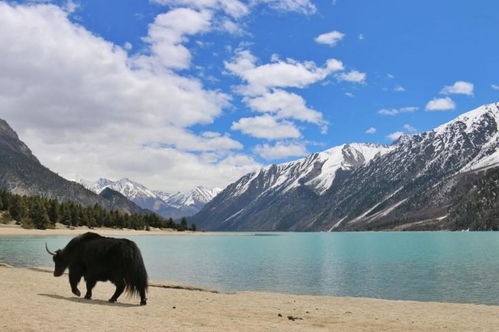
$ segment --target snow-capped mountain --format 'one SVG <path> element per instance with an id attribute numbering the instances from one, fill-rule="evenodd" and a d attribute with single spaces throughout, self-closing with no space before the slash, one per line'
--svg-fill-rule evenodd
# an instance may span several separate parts
<path id="1" fill-rule="evenodd" d="M 201 186 L 197 186 L 197 187 L 190 191 L 184 193 L 180 192 L 173 194 L 166 193 L 161 191 L 155 191 L 154 193 L 163 200 L 169 205 L 173 207 L 180 208 L 187 206 L 193 207 L 198 209 L 198 211 L 207 203 L 213 199 L 217 194 L 221 192 L 220 188 L 209 189 Z"/>
<path id="2" fill-rule="evenodd" d="M 230 185 L 225 189 L 194 218 L 202 223 L 206 220 L 212 220 L 216 224 L 215 228 L 225 229 L 229 224 L 242 225 L 240 220 L 250 220 L 253 213 L 258 215 L 270 208 L 278 201 L 289 199 L 297 203 L 296 196 L 304 193 L 306 200 L 323 195 L 332 185 L 336 178 L 341 178 L 345 174 L 391 151 L 393 147 L 381 145 L 352 143 L 335 147 L 319 153 L 315 153 L 305 158 L 283 164 L 266 166 L 258 171 L 246 175 L 236 182 Z M 275 219 L 269 215 L 265 223 L 272 223 Z M 292 207 L 287 207 L 276 213 L 283 213 Z M 270 224 L 263 229 L 275 229 Z M 254 228 L 248 224 L 248 228 Z"/>
<path id="3" fill-rule="evenodd" d="M 221 191 L 217 187 L 211 190 L 201 186 L 184 193 L 178 192 L 174 194 L 158 191 L 154 191 L 149 189 L 143 185 L 126 178 L 115 181 L 103 178 L 101 178 L 95 182 L 83 180 L 79 182 L 88 189 L 98 193 L 102 192 L 106 187 L 115 190 L 145 209 L 148 209 L 168 218 L 177 218 L 185 216 L 190 216 L 196 213 L 209 201 Z"/>
<path id="4" fill-rule="evenodd" d="M 127 178 L 122 179 L 117 181 L 113 181 L 103 178 L 101 178 L 95 182 L 92 182 L 83 180 L 79 181 L 86 187 L 94 192 L 99 193 L 106 188 L 110 188 L 122 194 L 130 199 L 139 199 L 156 198 L 155 194 L 144 186 L 131 180 Z"/>
<path id="5" fill-rule="evenodd" d="M 390 151 L 393 147 L 373 144 L 365 144 L 353 143 L 337 146 L 319 153 L 315 153 L 306 158 L 301 159 L 283 164 L 267 166 L 258 171 L 249 174 L 242 178 L 240 182 L 236 186 L 232 195 L 236 196 L 245 192 L 255 179 L 263 179 L 263 182 L 259 183 L 258 187 L 262 192 L 261 194 L 271 191 L 284 193 L 301 186 L 305 186 L 321 196 L 332 184 L 336 176 L 337 170 L 352 170 L 368 162 L 378 155 L 382 155 Z"/>
<path id="6" fill-rule="evenodd" d="M 343 230 L 407 228 L 452 228 L 452 221 L 447 218 L 449 210 L 455 205 L 471 183 L 484 175 L 483 169 L 499 166 L 499 135 L 498 131 L 499 115 L 499 102 L 478 108 L 432 130 L 424 133 L 403 136 L 390 147 L 366 144 L 348 144 L 336 147 L 290 163 L 268 166 L 257 172 L 248 174 L 226 188 L 190 220 L 205 229 L 230 230 Z"/>

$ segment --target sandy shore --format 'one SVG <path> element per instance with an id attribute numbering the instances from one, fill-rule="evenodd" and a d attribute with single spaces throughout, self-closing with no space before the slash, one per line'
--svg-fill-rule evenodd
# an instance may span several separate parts
<path id="1" fill-rule="evenodd" d="M 20 226 L 6 225 L 0 225 L 0 236 L 41 236 L 64 235 L 73 235 L 75 236 L 87 232 L 92 231 L 104 236 L 117 236 L 146 235 L 178 235 L 182 236 L 189 235 L 211 236 L 216 235 L 223 235 L 226 233 L 204 232 L 197 232 L 187 231 L 181 232 L 171 229 L 152 229 L 149 231 L 142 230 L 124 229 L 100 228 L 89 229 L 88 227 L 77 227 L 73 229 L 70 229 L 64 226 L 53 229 L 40 230 L 38 229 L 24 229 Z M 230 233 L 230 235 L 239 235 L 235 233 Z"/>
<path id="2" fill-rule="evenodd" d="M 107 302 L 114 289 L 110 283 L 98 283 L 94 291 L 94 300 L 86 300 L 74 297 L 70 292 L 67 277 L 55 278 L 49 273 L 17 268 L 0 267 L 0 331 L 126 331 L 130 330 L 159 331 L 352 331 L 419 331 L 442 330 L 452 331 L 463 330 L 496 330 L 499 325 L 499 307 L 495 306 L 379 300 L 375 299 L 322 297 L 250 292 L 226 294 L 195 290 L 150 287 L 148 306 L 138 306 L 139 299 L 122 296 L 119 303 L 111 304 Z M 84 285 L 80 284 L 80 290 L 84 292 Z M 178 287 L 178 285 L 163 284 L 167 286 Z"/>

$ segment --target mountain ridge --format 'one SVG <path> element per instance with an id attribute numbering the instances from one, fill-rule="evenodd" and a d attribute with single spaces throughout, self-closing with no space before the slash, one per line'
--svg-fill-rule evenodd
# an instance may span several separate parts
<path id="1" fill-rule="evenodd" d="M 104 189 L 109 188 L 123 195 L 143 208 L 150 210 L 159 214 L 164 217 L 177 219 L 186 216 L 190 216 L 196 213 L 219 192 L 219 188 L 210 189 L 200 186 L 198 186 L 192 190 L 187 192 L 178 192 L 173 194 L 161 191 L 148 189 L 146 186 L 127 178 L 123 178 L 115 181 L 104 178 L 101 178 L 95 181 L 80 180 L 80 183 L 88 189 L 98 194 L 102 192 Z"/>
<path id="2" fill-rule="evenodd" d="M 498 132 L 499 102 L 479 107 L 427 132 L 402 136 L 397 142 L 358 164 L 352 163 L 351 167 L 340 167 L 323 170 L 323 162 L 315 172 L 324 172 L 324 178 L 332 178 L 331 185 L 318 191 L 306 185 L 309 181 L 298 182 L 307 174 L 298 172 L 283 182 L 299 183 L 285 191 L 270 186 L 268 181 L 275 178 L 277 171 L 295 163 L 302 165 L 314 158 L 317 153 L 294 162 L 267 166 L 254 173 L 247 174 L 227 187 L 190 220 L 200 227 L 209 230 L 233 230 L 237 231 L 276 230 L 313 230 L 317 231 L 389 229 L 420 220 L 439 220 L 444 223 L 455 194 L 452 190 L 463 180 L 458 175 L 465 172 L 471 172 L 496 165 L 498 161 L 499 136 Z M 348 144 L 326 150 L 336 151 L 335 158 L 346 158 L 338 153 Z"/>
<path id="3" fill-rule="evenodd" d="M 92 206 L 97 204 L 107 209 L 116 209 L 126 213 L 145 213 L 145 211 L 130 201 L 120 201 L 120 204 L 115 204 L 92 192 L 75 182 L 67 180 L 60 176 L 41 164 L 25 143 L 21 141 L 17 134 L 6 121 L 0 119 L 0 189 L 16 194 L 30 196 L 39 196 L 51 199 L 56 199 L 61 202 L 66 202 L 70 201 L 86 206 Z"/>

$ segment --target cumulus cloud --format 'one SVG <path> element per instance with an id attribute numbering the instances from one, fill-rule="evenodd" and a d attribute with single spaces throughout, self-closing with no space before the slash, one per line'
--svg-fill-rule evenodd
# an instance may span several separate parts
<path id="1" fill-rule="evenodd" d="M 258 138 L 273 140 L 291 138 L 301 138 L 301 133 L 292 122 L 284 120 L 280 121 L 271 116 L 266 114 L 261 116 L 245 118 L 242 118 L 232 123 L 231 129 L 240 131 L 245 134 Z"/>
<path id="2" fill-rule="evenodd" d="M 322 44 L 328 45 L 332 47 L 334 46 L 340 41 L 344 38 L 345 34 L 342 33 L 338 31 L 332 31 L 330 32 L 321 34 L 314 39 L 315 42 Z"/>
<path id="3" fill-rule="evenodd" d="M 243 35 L 245 32 L 241 26 L 237 23 L 229 19 L 225 19 L 221 21 L 220 28 L 221 30 L 229 33 L 235 35 Z"/>
<path id="4" fill-rule="evenodd" d="M 377 129 L 373 127 L 368 128 L 365 132 L 367 134 L 375 134 L 377 131 Z"/>
<path id="5" fill-rule="evenodd" d="M 418 130 L 414 127 L 408 124 L 406 124 L 402 127 L 407 131 L 405 132 L 412 133 L 416 133 L 417 131 Z"/>
<path id="6" fill-rule="evenodd" d="M 247 95 L 265 93 L 269 88 L 284 87 L 288 87 L 303 88 L 324 79 L 329 75 L 335 72 L 343 70 L 343 63 L 336 59 L 328 59 L 323 67 L 318 66 L 312 61 L 299 62 L 291 59 L 281 60 L 277 58 L 274 62 L 261 65 L 256 64 L 257 58 L 251 54 L 249 50 L 240 50 L 230 62 L 225 62 L 226 69 L 238 76 L 248 84 L 240 88 L 240 92 Z"/>
<path id="7" fill-rule="evenodd" d="M 449 97 L 444 97 L 446 98 L 435 98 L 428 102 L 426 106 L 426 110 L 429 111 L 442 111 L 453 110 L 457 107 L 456 106 L 453 100 Z"/>
<path id="8" fill-rule="evenodd" d="M 174 73 L 168 68 L 188 66 L 188 56 L 177 57 L 174 63 L 159 63 L 143 54 L 141 60 L 155 66 L 139 65 L 136 58 L 129 58 L 125 50 L 97 36 L 68 20 L 66 11 L 52 5 L 12 5 L 0 2 L 0 43 L 9 47 L 0 47 L 0 106 L 2 117 L 9 121 L 44 164 L 61 175 L 74 179 L 85 178 L 93 179 L 103 176 L 113 178 L 128 176 L 153 188 L 170 191 L 188 189 L 197 185 L 222 186 L 258 166 L 254 160 L 237 152 L 243 145 L 226 134 L 213 132 L 198 136 L 187 128 L 193 125 L 212 123 L 229 103 L 229 97 L 222 93 L 205 89 L 200 81 Z M 151 24 L 148 36 L 151 48 L 149 57 L 154 58 L 162 55 L 154 47 L 161 47 L 164 38 L 172 38 L 167 43 L 180 46 L 186 35 L 202 33 L 208 29 L 209 14 L 193 9 L 160 16 Z"/>
<path id="9" fill-rule="evenodd" d="M 165 67 L 175 69 L 185 69 L 190 66 L 191 58 L 191 52 L 182 44 L 187 40 L 187 36 L 201 33 L 209 31 L 211 27 L 212 12 L 206 10 L 199 11 L 188 8 L 177 8 L 163 14 L 157 15 L 153 23 L 149 25 L 149 29 L 148 36 L 143 39 L 150 44 L 150 50 L 152 56 L 148 54 L 139 56 L 134 61 L 135 65 L 148 69 L 160 67 Z"/>
<path id="10" fill-rule="evenodd" d="M 367 75 L 364 73 L 360 72 L 356 70 L 351 70 L 353 71 L 338 74 L 337 77 L 338 81 L 345 81 L 355 83 L 365 83 Z"/>
<path id="11" fill-rule="evenodd" d="M 387 134 L 387 138 L 391 140 L 391 141 L 395 141 L 400 138 L 400 137 L 404 135 L 404 133 L 400 131 L 396 131 L 398 132 L 394 132 L 388 135 Z"/>
<path id="12" fill-rule="evenodd" d="M 398 139 L 402 136 L 408 134 L 413 134 L 417 132 L 417 129 L 414 127 L 408 124 L 405 124 L 403 127 L 405 132 L 401 131 L 397 131 L 387 135 L 387 138 L 392 141 L 396 141 Z"/>
<path id="13" fill-rule="evenodd" d="M 246 98 L 245 101 L 251 109 L 261 112 L 268 112 L 275 113 L 277 118 L 289 118 L 316 124 L 327 127 L 327 125 L 323 118 L 322 113 L 307 107 L 305 101 L 301 96 L 278 89 L 277 89 L 272 92 L 266 93 L 261 96 L 254 98 Z"/>
<path id="14" fill-rule="evenodd" d="M 440 92 L 440 94 L 444 94 L 447 95 L 452 94 L 456 94 L 473 95 L 474 88 L 474 84 L 470 83 L 471 82 L 460 81 L 456 81 L 453 85 L 447 86 L 444 87 Z"/>
<path id="15" fill-rule="evenodd" d="M 394 91 L 397 92 L 404 92 L 407 90 L 402 86 L 398 85 L 394 87 Z"/>
<path id="16" fill-rule="evenodd" d="M 277 55 L 273 55 L 270 63 L 258 65 L 258 60 L 249 50 L 238 50 L 233 58 L 225 63 L 225 68 L 231 73 L 239 77 L 245 84 L 239 85 L 236 89 L 237 93 L 244 95 L 243 100 L 250 109 L 260 112 L 272 113 L 275 119 L 282 119 L 295 120 L 312 123 L 320 126 L 322 134 L 327 132 L 327 123 L 323 118 L 322 113 L 309 107 L 303 98 L 295 93 L 287 92 L 283 88 L 305 88 L 310 85 L 324 79 L 333 73 L 343 70 L 343 63 L 336 59 L 328 59 L 323 66 L 318 66 L 314 61 L 305 61 L 301 62 L 291 59 L 281 60 Z"/>
<path id="17" fill-rule="evenodd" d="M 291 157 L 300 157 L 308 155 L 308 152 L 304 144 L 300 143 L 284 142 L 278 142 L 273 146 L 266 144 L 258 145 L 254 148 L 254 152 L 261 156 L 263 158 L 267 160 L 273 160 L 286 158 Z"/>
<path id="18" fill-rule="evenodd" d="M 417 111 L 420 108 L 413 106 L 409 106 L 411 107 L 404 107 L 396 109 L 382 109 L 378 111 L 378 114 L 385 115 L 394 116 L 403 113 L 409 113 Z"/>
<path id="19" fill-rule="evenodd" d="M 491 88 L 495 90 L 499 90 L 499 85 L 493 84 L 491 84 Z"/>

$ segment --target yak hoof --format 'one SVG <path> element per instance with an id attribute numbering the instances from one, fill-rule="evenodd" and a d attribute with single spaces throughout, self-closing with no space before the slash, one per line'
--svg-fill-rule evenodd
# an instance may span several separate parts
<path id="1" fill-rule="evenodd" d="M 87 299 L 91 299 L 91 295 L 87 294 L 86 294 L 84 298 Z"/>
<path id="2" fill-rule="evenodd" d="M 116 301 L 116 300 L 112 298 L 108 300 L 108 302 L 113 303 L 117 302 Z"/>
<path id="3" fill-rule="evenodd" d="M 72 291 L 74 295 L 75 295 L 79 297 L 81 296 L 81 292 L 77 289 L 76 289 Z"/>
<path id="4" fill-rule="evenodd" d="M 141 300 L 140 305 L 143 306 L 147 304 L 146 300 Z"/>

